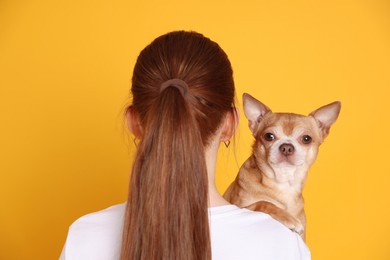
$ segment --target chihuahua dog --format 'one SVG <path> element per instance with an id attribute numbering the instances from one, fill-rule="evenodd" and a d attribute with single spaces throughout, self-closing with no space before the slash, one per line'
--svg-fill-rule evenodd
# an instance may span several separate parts
<path id="1" fill-rule="evenodd" d="M 252 155 L 242 165 L 234 182 L 229 186 L 224 195 L 225 199 L 237 206 L 263 212 L 268 214 L 292 230 L 298 233 L 305 239 L 306 216 L 304 210 L 304 201 L 302 193 L 309 169 L 316 159 L 319 147 L 328 134 L 331 126 L 337 120 L 341 107 L 341 102 L 333 102 L 314 111 L 307 116 L 290 113 L 274 113 L 265 105 L 250 95 L 245 93 L 243 97 L 244 112 L 249 122 L 249 127 L 255 139 Z"/>

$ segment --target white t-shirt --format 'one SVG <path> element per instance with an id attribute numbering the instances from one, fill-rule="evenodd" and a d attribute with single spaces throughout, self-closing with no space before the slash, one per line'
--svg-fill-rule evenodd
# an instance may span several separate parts
<path id="1" fill-rule="evenodd" d="M 212 250 L 212 254 L 213 260 L 304 260 L 311 259 L 310 251 L 305 244 L 299 235 L 293 232 L 266 214 L 239 208 L 234 205 L 221 206 L 209 208 L 209 214 Z M 125 204 L 119 204 L 100 211 L 83 216 L 74 222 L 69 229 L 67 239 L 60 257 L 61 260 L 93 260 L 104 260 L 119 259 L 124 215 L 125 209 Z"/>

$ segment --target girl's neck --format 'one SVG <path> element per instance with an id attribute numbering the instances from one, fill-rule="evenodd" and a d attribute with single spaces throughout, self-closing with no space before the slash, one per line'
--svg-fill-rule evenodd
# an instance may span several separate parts
<path id="1" fill-rule="evenodd" d="M 208 179 L 209 199 L 209 207 L 213 207 L 225 205 L 231 204 L 223 198 L 218 191 L 216 185 L 215 179 L 216 167 L 217 157 L 220 141 L 219 143 L 219 138 L 216 138 L 216 139 L 206 150 L 205 156 L 208 175 Z"/>

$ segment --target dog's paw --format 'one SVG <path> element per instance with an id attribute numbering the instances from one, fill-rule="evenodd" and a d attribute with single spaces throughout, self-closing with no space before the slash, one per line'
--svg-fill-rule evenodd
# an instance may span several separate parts
<path id="1" fill-rule="evenodd" d="M 259 201 L 257 202 L 252 204 L 246 207 L 248 209 L 263 212 L 268 214 L 291 230 L 301 235 L 304 233 L 304 227 L 300 220 L 296 218 L 291 215 L 286 211 L 280 208 L 269 202 L 265 201 Z"/>
<path id="2" fill-rule="evenodd" d="M 302 223 L 297 219 L 291 216 L 286 215 L 282 217 L 280 215 L 278 220 L 287 227 L 294 232 L 299 233 L 297 234 L 302 235 L 304 231 L 304 227 Z"/>
<path id="3" fill-rule="evenodd" d="M 300 235 L 302 235 L 304 232 L 304 228 L 303 226 L 300 222 L 298 223 L 292 228 L 290 229 L 293 231 L 299 234 Z"/>

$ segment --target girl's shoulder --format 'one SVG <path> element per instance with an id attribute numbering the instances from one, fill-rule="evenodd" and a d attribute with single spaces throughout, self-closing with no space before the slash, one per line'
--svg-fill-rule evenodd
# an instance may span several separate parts
<path id="1" fill-rule="evenodd" d="M 234 205 L 228 205 L 217 207 L 209 208 L 209 215 L 213 260 L 254 259 L 282 259 L 286 260 L 299 259 L 305 260 L 310 259 L 310 251 L 302 240 L 299 235 L 291 231 L 275 220 L 266 214 L 239 208 Z M 69 228 L 67 239 L 60 258 L 69 260 L 76 259 L 119 259 L 125 210 L 127 205 L 124 203 L 109 207 L 103 210 L 85 215 L 76 220 Z"/>
<path id="2" fill-rule="evenodd" d="M 234 205 L 227 205 L 209 209 L 211 237 L 213 253 L 213 259 L 281 259 L 289 260 L 292 259 L 311 259 L 310 252 L 307 246 L 298 234 L 293 232 L 267 214 L 261 213 L 239 208 Z"/>
<path id="3" fill-rule="evenodd" d="M 67 238 L 60 259 L 119 259 L 123 225 L 126 204 L 124 203 L 109 207 L 100 211 L 88 214 L 81 217 L 74 221 L 69 228 Z"/>

